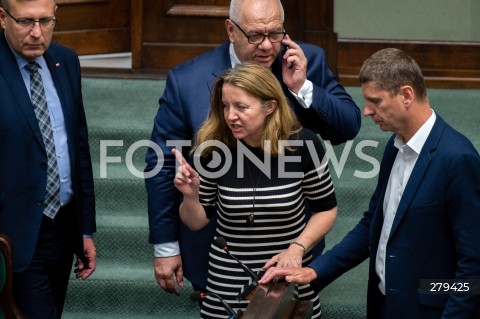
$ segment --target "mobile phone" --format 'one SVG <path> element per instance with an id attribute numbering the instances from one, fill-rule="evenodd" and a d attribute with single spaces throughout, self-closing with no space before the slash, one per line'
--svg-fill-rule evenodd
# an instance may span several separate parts
<path id="1" fill-rule="evenodd" d="M 282 57 L 284 56 L 286 52 L 289 48 L 289 46 L 287 45 L 283 45 L 282 43 L 282 48 L 281 53 L 282 51 Z M 292 62 L 289 66 L 288 63 L 287 64 L 289 69 L 293 68 L 294 65 L 293 64 Z"/>

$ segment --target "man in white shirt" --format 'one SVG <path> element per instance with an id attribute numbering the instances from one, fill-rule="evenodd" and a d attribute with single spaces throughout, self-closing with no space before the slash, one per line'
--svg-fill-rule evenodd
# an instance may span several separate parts
<path id="1" fill-rule="evenodd" d="M 446 123 L 430 106 L 422 73 L 416 62 L 403 51 L 390 48 L 378 51 L 363 63 L 359 76 L 366 104 L 363 115 L 371 117 L 381 130 L 395 132 L 385 148 L 376 189 L 371 199 L 368 210 L 354 229 L 338 244 L 304 268 L 279 268 L 271 267 L 274 261 L 269 261 L 265 267 L 268 271 L 259 283 L 264 284 L 276 277 L 285 277 L 288 282 L 303 283 L 312 282 L 323 288 L 347 271 L 370 257 L 367 310 L 367 318 L 396 319 L 480 318 L 480 184 L 480 156 L 469 140 Z"/>

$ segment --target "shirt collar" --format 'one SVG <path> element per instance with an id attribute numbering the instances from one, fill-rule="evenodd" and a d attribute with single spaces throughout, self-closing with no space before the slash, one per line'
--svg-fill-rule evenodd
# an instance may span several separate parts
<path id="1" fill-rule="evenodd" d="M 232 43 L 230 43 L 229 50 L 231 64 L 232 68 L 235 67 L 236 64 L 240 64 L 241 62 L 238 58 L 236 54 Z"/>
<path id="2" fill-rule="evenodd" d="M 436 114 L 432 109 L 432 114 L 428 119 L 407 143 L 404 143 L 402 139 L 397 135 L 395 136 L 394 146 L 401 150 L 406 146 L 417 154 L 419 154 L 429 135 L 432 129 L 436 119 Z"/>

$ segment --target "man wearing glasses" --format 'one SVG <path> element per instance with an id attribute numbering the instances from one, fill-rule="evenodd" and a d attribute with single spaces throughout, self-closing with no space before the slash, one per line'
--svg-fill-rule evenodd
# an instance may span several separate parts
<path id="1" fill-rule="evenodd" d="M 154 258 L 155 276 L 162 289 L 171 293 L 179 294 L 178 286 L 183 286 L 184 275 L 196 289 L 202 290 L 206 285 L 209 246 L 212 240 L 215 223 L 213 218 L 207 227 L 194 233 L 188 230 L 179 220 L 178 209 L 181 197 L 173 184 L 175 172 L 175 159 L 171 152 L 172 145 L 166 141 L 191 140 L 209 112 L 210 92 L 216 77 L 239 62 L 254 61 L 272 70 L 281 84 L 288 99 L 303 126 L 320 134 L 323 139 L 335 144 L 343 143 L 357 135 L 360 127 L 360 110 L 328 68 L 323 49 L 316 46 L 292 41 L 284 28 L 284 12 L 280 0 L 231 0 L 229 17 L 224 24 L 230 41 L 169 71 L 165 90 L 159 102 L 160 106 L 155 119 L 151 140 L 159 145 L 163 153 L 161 159 L 153 149 L 149 150 L 146 157 L 146 183 L 148 198 L 150 235 L 149 240 L 154 246 Z M 151 171 L 162 164 L 160 172 L 151 178 Z M 183 155 L 188 156 L 189 147 L 183 147 Z M 317 253 L 323 250 L 324 242 L 317 246 Z"/>
<path id="2" fill-rule="evenodd" d="M 74 52 L 51 42 L 56 21 L 55 14 L 57 6 L 54 0 L 0 0 L 0 21 L 2 29 L 0 36 L 0 233 L 6 234 L 12 243 L 14 271 L 13 286 L 15 302 L 27 318 L 60 318 L 62 312 L 74 256 L 78 255 L 74 270 L 78 279 L 87 279 L 96 268 L 96 253 L 92 235 L 95 231 L 95 208 L 92 170 L 81 90 L 80 62 Z"/>

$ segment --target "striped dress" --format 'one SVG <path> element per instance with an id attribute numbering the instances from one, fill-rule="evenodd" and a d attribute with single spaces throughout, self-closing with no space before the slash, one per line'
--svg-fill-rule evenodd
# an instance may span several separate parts
<path id="1" fill-rule="evenodd" d="M 322 161 L 325 153 L 320 141 L 313 132 L 304 129 L 289 140 L 302 144 L 291 151 L 286 150 L 284 156 L 269 156 L 259 149 L 252 148 L 242 143 L 236 148 L 229 149 L 230 154 L 222 153 L 219 167 L 227 167 L 226 171 L 219 174 L 212 174 L 216 169 L 209 170 L 215 156 L 211 154 L 201 159 L 204 174 L 200 170 L 200 200 L 210 218 L 214 213 L 217 218 L 216 237 L 223 237 L 227 242 L 229 252 L 256 272 L 273 256 L 287 249 L 290 243 L 298 237 L 306 225 L 305 216 L 305 205 L 308 204 L 312 212 L 326 211 L 336 206 L 336 200 L 333 186 L 327 164 Z M 216 294 L 221 297 L 236 311 L 245 310 L 248 305 L 248 300 L 237 301 L 236 297 L 251 280 L 238 263 L 225 252 L 212 244 L 210 249 L 207 292 Z M 202 303 L 201 310 L 201 318 L 229 318 L 220 301 L 216 297 L 206 296 Z M 321 317 L 319 295 L 308 284 L 298 287 L 298 299 L 313 300 L 315 318 Z M 304 266 L 311 261 L 312 257 L 309 252 L 303 259 Z M 270 159 L 270 165 L 263 164 L 267 155 Z M 232 161 L 228 166 L 228 156 Z"/>

